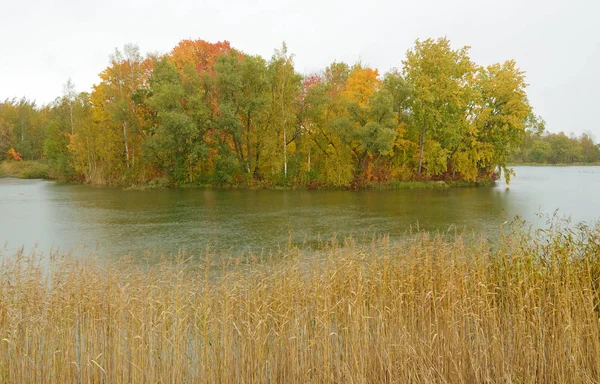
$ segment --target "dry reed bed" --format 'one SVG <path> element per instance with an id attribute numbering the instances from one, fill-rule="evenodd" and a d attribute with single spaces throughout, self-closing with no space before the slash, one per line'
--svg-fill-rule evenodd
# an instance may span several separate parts
<path id="1" fill-rule="evenodd" d="M 505 238 L 495 251 L 487 243 L 444 239 L 423 234 L 401 245 L 377 240 L 370 246 L 333 244 L 319 255 L 290 250 L 265 260 L 230 259 L 218 262 L 183 260 L 143 267 L 127 261 L 107 262 L 56 257 L 45 262 L 20 254 L 3 262 L 0 272 L 0 383 L 372 383 L 398 382 L 499 383 L 590 383 L 600 381 L 599 264 L 600 235 L 597 229 L 555 231 L 549 239 L 535 238 L 522 231 Z"/>

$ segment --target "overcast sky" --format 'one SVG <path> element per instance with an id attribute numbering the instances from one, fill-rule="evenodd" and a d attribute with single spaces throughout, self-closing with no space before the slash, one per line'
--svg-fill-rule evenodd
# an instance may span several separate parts
<path id="1" fill-rule="evenodd" d="M 1 0 L 0 15 L 0 100 L 24 96 L 41 104 L 47 103 L 62 94 L 62 86 L 71 76 L 78 91 L 89 91 L 99 80 L 97 75 L 105 68 L 114 49 L 128 43 L 137 43 L 142 52 L 168 53 L 181 39 L 202 39 L 212 42 L 227 40 L 237 49 L 269 58 L 284 40 L 295 57 L 296 69 L 302 73 L 319 71 L 334 61 L 344 61 L 351 64 L 359 60 L 384 72 L 401 65 L 401 61 L 416 39 L 447 36 L 454 47 L 471 46 L 471 58 L 481 66 L 514 58 L 527 75 L 529 99 L 537 114 L 546 119 L 548 131 L 580 134 L 589 131 L 600 141 L 600 126 L 597 111 L 600 107 L 600 0 L 503 0 L 499 1 L 469 0 L 338 1 L 314 0 L 195 1 L 191 0 L 105 0 L 98 2 L 79 0 L 35 0 L 31 1 Z"/>

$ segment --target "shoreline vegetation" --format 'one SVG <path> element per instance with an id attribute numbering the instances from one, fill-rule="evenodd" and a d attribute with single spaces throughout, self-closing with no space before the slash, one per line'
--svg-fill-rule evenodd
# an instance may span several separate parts
<path id="1" fill-rule="evenodd" d="M 40 161 L 5 161 L 0 163 L 0 177 L 13 177 L 21 179 L 54 179 L 50 176 L 51 174 L 50 167 L 42 162 Z"/>
<path id="2" fill-rule="evenodd" d="M 284 43 L 269 59 L 234 49 L 227 41 L 212 43 L 201 40 L 183 40 L 168 53 L 143 55 L 137 46 L 128 44 L 114 52 L 91 92 L 76 92 L 74 84 L 68 79 L 61 96 L 48 105 L 38 106 L 26 99 L 0 101 L 0 160 L 41 160 L 49 166 L 49 176 L 62 180 L 99 185 L 140 186 L 165 185 L 230 185 L 305 186 L 358 189 L 381 185 L 414 187 L 424 181 L 433 180 L 433 185 L 473 183 L 496 178 L 500 173 L 509 178 L 506 166 L 512 152 L 520 147 L 525 131 L 543 126 L 543 121 L 535 115 L 527 97 L 525 75 L 512 60 L 486 66 L 479 65 L 470 59 L 468 47 L 454 48 L 447 38 L 418 40 L 397 61 L 398 67 L 383 73 L 362 63 L 350 64 L 337 61 L 314 73 L 300 74 L 294 66 L 294 56 Z"/>
<path id="3" fill-rule="evenodd" d="M 452 180 L 394 181 L 390 181 L 382 183 L 375 182 L 365 183 L 361 185 L 345 187 L 339 187 L 323 184 L 313 183 L 290 185 L 278 185 L 259 183 L 249 185 L 241 184 L 222 185 L 200 184 L 192 184 L 172 185 L 165 181 L 156 180 L 147 184 L 133 185 L 115 185 L 131 190 L 139 190 L 169 188 L 196 188 L 219 189 L 244 189 L 249 190 L 272 189 L 292 190 L 296 189 L 303 190 L 384 190 L 417 189 L 439 189 L 490 186 L 495 185 L 496 180 L 490 178 L 476 181 Z M 0 177 L 10 177 L 22 179 L 39 179 L 65 181 L 53 176 L 51 167 L 39 161 L 5 161 L 0 163 Z"/>
<path id="4" fill-rule="evenodd" d="M 230 383 L 287 382 L 292 383 L 389 382 L 587 383 L 600 381 L 600 227 L 550 225 L 548 229 L 533 232 L 515 224 L 495 244 L 458 237 L 449 238 L 421 233 L 410 240 L 392 244 L 385 237 L 361 243 L 333 240 L 317 253 L 288 248 L 268 256 L 207 254 L 196 256 L 181 253 L 174 259 L 142 265 L 126 258 L 112 260 L 55 255 L 46 258 L 18 253 L 0 260 L 0 381 L 9 383 L 24 382 L 161 382 Z"/>
<path id="5" fill-rule="evenodd" d="M 457 180 L 436 180 L 402 181 L 371 182 L 345 187 L 334 186 L 321 183 L 287 184 L 272 184 L 256 182 L 252 184 L 234 184 L 224 185 L 202 184 L 184 184 L 176 185 L 170 184 L 168 180 L 163 179 L 154 180 L 148 183 L 135 185 L 119 184 L 112 185 L 130 190 L 144 190 L 168 188 L 194 188 L 258 190 L 262 189 L 299 190 L 391 190 L 414 189 L 439 189 L 473 187 L 485 187 L 494 186 L 498 180 L 491 178 L 473 181 Z M 36 179 L 55 180 L 63 182 L 69 181 L 56 176 L 50 166 L 41 161 L 2 161 L 0 165 L 0 177 L 12 177 L 22 179 Z M 561 163 L 557 164 L 539 163 L 516 163 L 508 164 L 509 167 L 518 166 L 548 167 L 595 166 L 600 166 L 600 163 Z"/>
<path id="6" fill-rule="evenodd" d="M 157 179 L 145 184 L 130 185 L 126 184 L 115 184 L 115 186 L 130 190 L 146 190 L 168 188 L 193 188 L 259 190 L 263 189 L 280 190 L 354 190 L 358 191 L 375 190 L 431 189 L 463 188 L 470 187 L 487 187 L 496 185 L 497 180 L 493 177 L 474 181 L 456 180 L 430 180 L 408 181 L 366 182 L 359 185 L 353 185 L 341 187 L 319 183 L 275 184 L 255 181 L 251 184 L 234 184 L 224 185 L 202 184 L 186 184 L 174 185 L 164 179 Z M 62 182 L 70 182 L 54 173 L 50 166 L 42 161 L 2 161 L 0 165 L 0 177 L 12 177 L 22 179 L 33 179 L 56 180 Z M 518 166 L 546 167 L 550 166 L 557 167 L 584 166 L 600 166 L 600 163 L 559 163 L 555 164 L 541 163 L 516 163 L 508 164 L 509 167 Z"/>

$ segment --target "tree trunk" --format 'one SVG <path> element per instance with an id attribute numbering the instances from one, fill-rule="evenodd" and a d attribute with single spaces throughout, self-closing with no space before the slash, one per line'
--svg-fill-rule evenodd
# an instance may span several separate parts
<path id="1" fill-rule="evenodd" d="M 251 164 L 250 166 L 251 153 L 250 149 L 251 147 L 250 142 L 251 122 L 251 115 L 250 111 L 248 111 L 247 118 L 247 131 L 246 144 L 247 150 L 246 163 L 247 173 L 250 174 L 251 172 Z"/>
<path id="2" fill-rule="evenodd" d="M 284 175 L 287 179 L 287 152 L 286 135 L 286 131 L 284 126 L 283 145 L 284 143 Z"/>
<path id="3" fill-rule="evenodd" d="M 419 164 L 418 167 L 418 174 L 420 177 L 422 172 L 423 154 L 424 150 L 425 132 L 425 127 L 426 129 L 425 122 L 421 133 L 419 138 L 420 142 Z"/>
<path id="4" fill-rule="evenodd" d="M 125 150 L 126 166 L 128 170 L 129 168 L 129 151 L 127 135 L 127 127 L 126 129 L 127 123 L 125 122 L 123 122 L 123 128 L 124 146 Z"/>
<path id="5" fill-rule="evenodd" d="M 257 181 L 260 177 L 259 170 L 259 166 L 260 150 L 259 141 L 257 141 L 256 149 L 255 162 L 253 174 L 253 178 Z"/>
<path id="6" fill-rule="evenodd" d="M 285 80 L 282 85 L 281 104 L 282 113 L 283 133 L 283 141 L 284 163 L 284 177 L 287 178 L 287 144 L 286 129 L 285 124 L 286 126 L 284 107 L 284 92 Z"/>
<path id="7" fill-rule="evenodd" d="M 72 101 L 69 102 L 70 116 L 71 134 L 74 135 L 74 127 L 73 114 L 73 110 Z"/>

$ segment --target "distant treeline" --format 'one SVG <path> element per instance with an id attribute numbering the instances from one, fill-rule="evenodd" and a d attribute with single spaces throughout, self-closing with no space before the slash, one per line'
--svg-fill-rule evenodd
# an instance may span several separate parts
<path id="1" fill-rule="evenodd" d="M 591 137 L 587 134 L 583 134 L 578 137 L 573 136 L 569 137 L 562 132 L 557 134 L 549 133 L 542 130 L 534 131 L 528 130 L 520 148 L 514 154 L 512 158 L 513 163 L 557 164 L 594 163 L 600 163 L 600 145 L 594 143 Z"/>
<path id="2" fill-rule="evenodd" d="M 297 72 L 285 44 L 268 60 L 233 49 L 228 42 L 182 41 L 168 54 L 142 56 L 136 46 L 128 45 L 114 53 L 91 93 L 77 93 L 70 79 L 65 85 L 63 95 L 50 104 L 40 107 L 25 99 L 7 100 L 0 104 L 0 157 L 8 159 L 42 160 L 50 166 L 55 177 L 99 184 L 303 185 L 347 187 L 392 181 L 425 180 L 459 180 L 472 181 L 493 178 L 506 166 L 514 152 L 520 150 L 526 130 L 540 125 L 528 102 L 524 75 L 513 61 L 481 67 L 469 58 L 468 46 L 455 51 L 446 38 L 418 41 L 406 54 L 401 67 L 382 75 L 376 70 L 360 63 L 353 65 L 335 62 L 319 73 L 302 75 Z"/>

